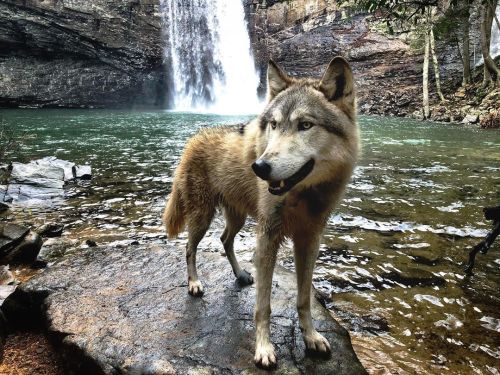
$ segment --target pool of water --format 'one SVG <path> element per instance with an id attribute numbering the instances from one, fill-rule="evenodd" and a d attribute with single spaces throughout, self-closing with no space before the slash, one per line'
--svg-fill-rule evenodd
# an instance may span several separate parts
<path id="1" fill-rule="evenodd" d="M 478 255 L 474 276 L 465 278 L 463 270 L 467 252 L 489 231 L 490 225 L 482 216 L 482 207 L 500 205 L 500 131 L 484 131 L 457 125 L 446 125 L 391 118 L 360 117 L 363 145 L 363 155 L 342 203 L 332 215 L 325 231 L 315 273 L 315 284 L 333 314 L 350 330 L 356 351 L 371 373 L 458 373 L 497 374 L 500 362 L 500 241 L 495 244 L 487 255 Z M 172 182 L 172 174 L 187 138 L 201 127 L 243 122 L 250 118 L 162 112 L 138 112 L 91 110 L 7 110 L 0 112 L 2 123 L 37 137 L 29 139 L 19 158 L 29 159 L 52 155 L 81 164 L 91 164 L 94 176 L 90 184 L 69 185 L 65 199 L 59 204 L 47 207 L 16 207 L 1 219 L 26 221 L 36 225 L 48 221 L 58 221 L 66 224 L 65 237 L 82 242 L 90 238 L 102 243 L 118 240 L 166 242 L 161 225 L 161 212 Z M 223 251 L 219 239 L 224 224 L 218 216 L 200 247 L 206 251 Z M 247 228 L 238 235 L 236 249 L 241 258 L 250 259 L 253 245 L 252 224 L 250 220 Z M 280 263 L 293 270 L 291 246 L 287 243 L 280 254 Z"/>

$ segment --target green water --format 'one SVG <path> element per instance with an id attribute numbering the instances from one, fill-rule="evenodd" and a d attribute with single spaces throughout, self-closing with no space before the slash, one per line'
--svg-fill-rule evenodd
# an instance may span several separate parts
<path id="1" fill-rule="evenodd" d="M 425 123 L 409 120 L 362 116 L 360 121 L 363 143 L 363 155 L 343 201 L 331 218 L 326 229 L 315 274 L 315 285 L 327 299 L 330 310 L 351 332 L 355 348 L 363 362 L 373 373 L 459 373 L 498 374 L 500 366 L 500 240 L 495 244 L 487 255 L 478 255 L 474 277 L 464 278 L 463 267 L 467 252 L 490 228 L 482 216 L 482 207 L 500 204 L 500 131 L 482 131 L 464 126 Z M 245 121 L 249 118 L 161 112 L 135 112 L 92 110 L 8 110 L 0 113 L 5 124 L 34 135 L 18 158 L 28 159 L 52 155 L 81 164 L 92 164 L 94 178 L 90 184 L 70 186 L 63 201 L 51 207 L 15 207 L 6 219 L 24 220 L 36 224 L 46 221 L 59 221 L 66 224 L 66 237 L 82 241 L 91 238 L 101 243 L 117 240 L 166 242 L 159 217 L 171 184 L 172 173 L 188 137 L 201 127 Z M 224 226 L 218 216 L 200 247 L 202 251 L 223 251 L 218 239 Z M 250 223 L 238 237 L 236 249 L 241 258 L 250 259 L 253 245 L 252 227 Z M 280 262 L 288 268 L 294 268 L 288 243 L 280 254 Z"/>

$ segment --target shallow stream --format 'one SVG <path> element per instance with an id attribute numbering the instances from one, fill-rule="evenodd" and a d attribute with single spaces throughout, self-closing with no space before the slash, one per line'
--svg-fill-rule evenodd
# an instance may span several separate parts
<path id="1" fill-rule="evenodd" d="M 323 239 L 315 273 L 315 285 L 327 301 L 327 306 L 351 333 L 357 354 L 371 373 L 405 373 L 500 374 L 500 240 L 495 244 L 487 255 L 478 254 L 474 276 L 465 278 L 463 270 L 467 252 L 486 235 L 491 225 L 482 217 L 482 207 L 500 205 L 500 131 L 484 131 L 457 125 L 446 125 L 391 118 L 361 117 L 360 121 L 363 143 L 363 155 L 342 204 L 331 217 Z M 163 112 L 136 112 L 93 110 L 2 110 L 0 117 L 6 125 L 33 135 L 20 156 L 27 160 L 52 155 L 81 164 L 91 164 L 94 176 L 91 182 L 68 186 L 66 198 L 48 207 L 17 207 L 2 219 L 23 221 L 36 225 L 50 220 L 66 224 L 65 237 L 81 243 L 90 238 L 101 244 L 119 240 L 136 241 L 166 241 L 161 224 L 161 212 L 171 184 L 172 173 L 188 137 L 201 127 L 245 121 L 249 118 Z M 219 239 L 224 224 L 218 216 L 200 247 L 205 251 L 223 251 Z M 251 222 L 238 236 L 236 246 L 239 257 L 250 260 L 254 243 Z M 280 253 L 280 261 L 285 267 L 293 268 L 293 259 L 288 245 Z"/>

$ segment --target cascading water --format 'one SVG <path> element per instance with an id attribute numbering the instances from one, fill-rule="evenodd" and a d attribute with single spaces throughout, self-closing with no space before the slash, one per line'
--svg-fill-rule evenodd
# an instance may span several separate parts
<path id="1" fill-rule="evenodd" d="M 207 111 L 217 113 L 256 113 L 260 107 L 257 92 L 259 77 L 256 71 L 250 48 L 250 41 L 241 0 L 160 0 L 165 39 L 165 60 L 171 71 L 173 109 L 183 111 Z"/>

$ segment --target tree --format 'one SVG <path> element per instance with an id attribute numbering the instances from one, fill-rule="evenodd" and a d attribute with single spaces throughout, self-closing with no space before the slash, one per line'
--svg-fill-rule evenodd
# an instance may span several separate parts
<path id="1" fill-rule="evenodd" d="M 488 0 L 484 0 L 486 1 L 480 5 L 481 15 L 481 31 L 480 42 L 484 63 L 483 72 L 483 87 L 486 87 L 493 83 L 500 83 L 500 71 L 491 56 L 490 50 L 491 38 L 491 30 L 495 16 L 495 8 L 489 4 Z"/>

